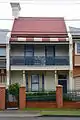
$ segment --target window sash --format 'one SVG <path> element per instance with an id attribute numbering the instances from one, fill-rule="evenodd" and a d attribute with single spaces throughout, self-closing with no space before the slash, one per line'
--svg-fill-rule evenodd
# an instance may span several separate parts
<path id="1" fill-rule="evenodd" d="M 39 89 L 39 75 L 37 74 L 35 74 L 31 76 L 31 90 L 34 91 L 38 91 Z"/>
<path id="2" fill-rule="evenodd" d="M 77 43 L 77 53 L 80 53 L 80 43 Z"/>
<path id="3" fill-rule="evenodd" d="M 32 84 L 32 89 L 31 87 L 32 91 L 38 91 L 39 89 L 39 84 Z"/>
<path id="4" fill-rule="evenodd" d="M 55 56 L 55 50 L 54 46 L 45 46 L 45 55 L 49 57 L 50 56 Z"/>
<path id="5" fill-rule="evenodd" d="M 39 75 L 32 75 L 32 83 L 34 84 L 38 84 L 39 82 Z"/>
<path id="6" fill-rule="evenodd" d="M 25 46 L 25 55 L 28 56 L 33 56 L 34 51 L 33 50 L 33 46 Z"/>
<path id="7" fill-rule="evenodd" d="M 0 48 L 0 56 L 6 56 L 6 48 Z"/>

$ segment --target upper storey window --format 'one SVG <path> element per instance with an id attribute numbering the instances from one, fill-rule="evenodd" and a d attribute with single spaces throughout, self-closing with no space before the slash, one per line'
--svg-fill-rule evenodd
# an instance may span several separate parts
<path id="1" fill-rule="evenodd" d="M 80 43 L 77 43 L 77 55 L 79 53 L 80 55 Z"/>
<path id="2" fill-rule="evenodd" d="M 6 48 L 0 48 L 0 56 L 6 56 Z"/>

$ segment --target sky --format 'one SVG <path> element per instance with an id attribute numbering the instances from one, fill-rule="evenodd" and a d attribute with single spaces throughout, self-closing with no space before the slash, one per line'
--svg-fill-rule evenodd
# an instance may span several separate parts
<path id="1" fill-rule="evenodd" d="M 0 0 L 0 29 L 7 29 L 11 30 L 13 23 L 12 10 L 10 4 L 10 2 L 19 2 L 21 7 L 20 16 L 31 17 L 64 17 L 66 21 L 66 23 L 68 26 L 79 27 L 80 27 L 80 0 Z"/>

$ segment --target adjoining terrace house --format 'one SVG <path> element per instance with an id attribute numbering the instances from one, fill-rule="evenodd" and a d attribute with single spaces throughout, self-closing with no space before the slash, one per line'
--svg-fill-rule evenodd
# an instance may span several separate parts
<path id="1" fill-rule="evenodd" d="M 7 57 L 9 56 L 9 48 L 8 50 L 9 46 L 8 48 L 9 44 L 9 30 L 7 29 L 0 29 L 0 84 L 5 84 L 7 86 L 9 82 L 9 78 L 8 80 L 9 76 L 9 66 Z"/>
<path id="2" fill-rule="evenodd" d="M 74 85 L 74 89 L 78 90 L 79 88 L 80 90 L 80 28 L 70 27 L 70 31 L 72 36 L 73 42 L 73 73 Z"/>
<path id="3" fill-rule="evenodd" d="M 10 41 L 10 83 L 14 83 L 17 82 L 26 86 L 26 90 L 29 91 L 29 90 L 33 91 L 48 90 L 54 90 L 58 84 L 63 85 L 63 91 L 66 92 L 67 92 L 68 89 L 73 89 L 72 82 L 72 42 L 69 37 L 67 31 L 67 29 L 65 23 L 64 18 L 60 17 L 55 17 L 51 18 L 45 17 L 20 17 L 19 18 L 18 13 L 20 9 L 20 5 L 15 3 L 11 3 L 13 15 L 16 15 L 13 17 L 15 17 L 12 29 Z"/>

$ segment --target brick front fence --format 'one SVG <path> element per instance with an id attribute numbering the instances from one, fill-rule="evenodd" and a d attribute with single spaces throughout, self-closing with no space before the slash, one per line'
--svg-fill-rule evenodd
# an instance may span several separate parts
<path id="1" fill-rule="evenodd" d="M 22 109 L 26 107 L 30 108 L 28 107 L 35 108 L 57 108 L 55 107 L 59 108 L 63 107 L 63 87 L 61 85 L 57 85 L 59 86 L 56 86 L 56 101 L 55 102 L 53 101 L 26 101 L 26 94 L 24 94 L 25 92 L 25 87 L 21 87 L 20 90 L 19 94 L 20 98 L 19 96 L 19 101 L 20 105 L 19 103 L 19 108 Z"/>
<path id="2" fill-rule="evenodd" d="M 0 85 L 0 109 L 3 110 L 5 109 L 5 97 L 6 93 L 5 90 L 6 90 L 4 85 Z"/>
<path id="3" fill-rule="evenodd" d="M 63 87 L 61 85 L 57 85 L 59 86 L 56 86 L 56 101 L 30 101 L 28 100 L 27 102 L 26 97 L 27 97 L 25 91 L 26 93 L 26 90 L 24 86 L 21 86 L 19 90 L 19 109 L 23 109 L 27 107 L 30 108 L 80 108 L 80 102 L 72 101 L 63 101 Z M 6 89 L 5 86 L 1 85 L 0 86 L 0 109 L 4 110 L 6 105 L 6 101 L 5 97 L 6 93 Z"/>

